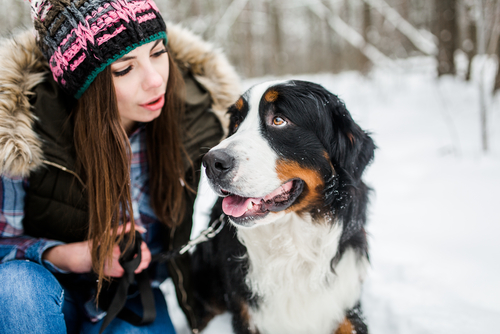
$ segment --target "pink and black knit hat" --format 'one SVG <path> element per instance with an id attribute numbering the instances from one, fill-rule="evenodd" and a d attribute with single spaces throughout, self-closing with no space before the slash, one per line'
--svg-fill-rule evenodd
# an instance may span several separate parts
<path id="1" fill-rule="evenodd" d="M 38 41 L 43 54 L 47 59 L 54 78 L 67 93 L 77 98 L 81 96 L 100 72 L 113 62 L 137 47 L 158 39 L 167 40 L 165 23 L 155 3 L 151 0 L 30 0 L 35 29 L 38 35 Z"/>

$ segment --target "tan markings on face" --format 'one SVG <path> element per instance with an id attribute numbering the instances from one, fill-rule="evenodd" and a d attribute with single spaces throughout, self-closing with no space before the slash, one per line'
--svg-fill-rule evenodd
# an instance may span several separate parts
<path id="1" fill-rule="evenodd" d="M 273 102 L 277 100 L 279 93 L 277 91 L 273 90 L 269 90 L 265 95 L 264 97 L 266 102 Z"/>
<path id="2" fill-rule="evenodd" d="M 289 212 L 294 211 L 299 213 L 311 208 L 316 207 L 321 204 L 322 192 L 324 186 L 324 182 L 318 170 L 309 169 L 301 166 L 296 162 L 292 161 L 285 161 L 281 160 L 277 163 L 276 170 L 279 179 L 284 183 L 295 178 L 299 178 L 305 182 L 304 190 L 300 198 L 302 199 L 288 208 L 285 212 Z"/>
<path id="3" fill-rule="evenodd" d="M 242 98 L 240 97 L 236 103 L 235 102 L 235 107 L 239 110 L 241 110 L 243 107 L 244 103 Z"/>
<path id="4" fill-rule="evenodd" d="M 346 318 L 345 318 L 336 331 L 335 334 L 350 334 L 355 333 L 354 328 L 351 322 Z"/>

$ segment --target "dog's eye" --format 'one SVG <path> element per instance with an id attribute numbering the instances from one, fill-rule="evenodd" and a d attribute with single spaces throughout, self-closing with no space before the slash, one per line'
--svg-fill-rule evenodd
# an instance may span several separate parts
<path id="1" fill-rule="evenodd" d="M 273 125 L 278 126 L 283 126 L 287 124 L 286 120 L 283 118 L 279 116 L 275 116 L 272 121 Z"/>
<path id="2" fill-rule="evenodd" d="M 235 131 L 236 131 L 239 126 L 241 122 L 241 118 L 237 115 L 236 114 L 232 114 L 230 118 L 230 122 L 232 125 L 232 130 Z"/>

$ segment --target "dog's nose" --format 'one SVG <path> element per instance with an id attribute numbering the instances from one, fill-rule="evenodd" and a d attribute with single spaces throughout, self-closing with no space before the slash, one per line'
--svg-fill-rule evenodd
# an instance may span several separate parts
<path id="1" fill-rule="evenodd" d="M 202 161 L 203 165 L 206 169 L 207 178 L 212 179 L 219 178 L 228 172 L 234 167 L 234 163 L 235 159 L 233 157 L 222 150 L 215 150 L 207 153 L 204 157 Z"/>

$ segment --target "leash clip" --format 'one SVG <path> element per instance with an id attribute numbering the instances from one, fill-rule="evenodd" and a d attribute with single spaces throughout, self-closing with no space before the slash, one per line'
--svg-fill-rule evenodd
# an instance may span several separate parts
<path id="1" fill-rule="evenodd" d="M 180 256 L 195 246 L 199 244 L 207 241 L 215 237 L 222 229 L 225 223 L 223 217 L 224 219 L 224 214 L 220 214 L 222 215 L 216 220 L 206 229 L 201 232 L 197 237 L 189 241 L 179 252 Z"/>

